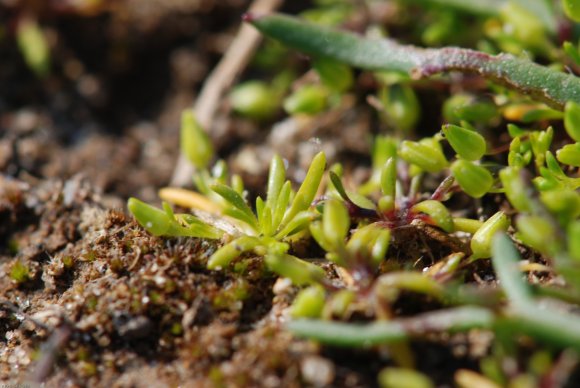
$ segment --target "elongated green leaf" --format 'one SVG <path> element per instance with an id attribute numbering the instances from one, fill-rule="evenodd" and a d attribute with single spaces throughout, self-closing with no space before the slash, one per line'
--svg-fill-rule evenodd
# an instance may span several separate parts
<path id="1" fill-rule="evenodd" d="M 257 225 L 257 221 L 255 216 L 251 209 L 247 204 L 239 193 L 229 187 L 225 185 L 219 184 L 215 184 L 211 186 L 212 190 L 221 196 L 236 209 L 245 215 L 244 219 L 239 217 L 238 212 L 230 212 L 227 208 L 225 213 L 229 213 L 237 218 L 241 219 L 249 224 L 254 227 L 258 226 Z"/>
<path id="2" fill-rule="evenodd" d="M 350 227 L 350 220 L 348 211 L 341 200 L 331 199 L 326 201 L 324 206 L 323 221 L 323 229 L 326 240 L 328 240 L 335 247 L 343 246 Z"/>
<path id="3" fill-rule="evenodd" d="M 139 200 L 135 198 L 130 198 L 128 202 L 128 208 L 140 225 L 146 229 L 150 233 L 156 236 L 160 236 L 166 234 L 170 224 L 171 220 L 165 211 L 164 211 Z"/>
<path id="4" fill-rule="evenodd" d="M 421 314 L 412 318 L 395 320 L 388 322 L 380 322 L 368 324 L 354 324 L 322 321 L 318 320 L 298 320 L 290 322 L 287 326 L 290 331 L 299 336 L 314 339 L 324 343 L 340 346 L 362 347 L 399 342 L 415 335 L 424 335 L 429 332 L 438 331 L 463 331 L 475 328 L 486 328 L 491 326 L 494 321 L 493 315 L 489 310 L 475 307 L 461 307 Z"/>
<path id="5" fill-rule="evenodd" d="M 558 311 L 542 309 L 533 305 L 529 305 L 524 308 L 520 308 L 514 316 L 508 318 L 507 321 L 510 325 L 510 329 L 516 331 L 529 335 L 542 341 L 559 347 L 566 348 L 571 347 L 580 351 L 580 332 L 577 327 L 580 327 L 580 320 L 577 315 L 569 314 Z"/>
<path id="6" fill-rule="evenodd" d="M 397 173 L 396 158 L 390 157 L 382 168 L 381 171 L 381 177 L 380 179 L 381 189 L 384 195 L 387 195 L 393 198 L 397 197 L 396 196 L 396 187 Z"/>
<path id="7" fill-rule="evenodd" d="M 332 183 L 334 187 L 342 199 L 347 202 L 352 202 L 347 193 L 342 183 L 341 179 L 335 172 L 331 171 L 329 171 L 329 176 Z"/>
<path id="8" fill-rule="evenodd" d="M 214 153 L 213 146 L 209 137 L 205 131 L 201 127 L 191 110 L 186 110 L 182 113 L 180 143 L 182 152 L 195 167 L 199 169 L 203 169 L 206 168 L 213 157 Z"/>
<path id="9" fill-rule="evenodd" d="M 130 198 L 128 202 L 128 209 L 134 216 L 140 225 L 145 228 L 148 232 L 156 236 L 166 236 L 177 237 L 181 236 L 214 239 L 220 238 L 224 233 L 216 228 L 206 224 L 192 215 L 186 214 L 181 214 L 175 215 L 168 203 L 163 203 L 164 211 L 153 206 L 147 204 L 135 198 Z"/>
<path id="10" fill-rule="evenodd" d="M 505 233 L 499 233 L 493 238 L 492 247 L 492 262 L 500 282 L 501 286 L 504 290 L 509 300 L 516 305 L 529 305 L 533 303 L 531 287 L 522 278 L 521 270 L 519 271 L 518 265 L 521 258 L 513 243 Z"/>
<path id="11" fill-rule="evenodd" d="M 256 213 L 258 217 L 259 229 L 262 234 L 266 236 L 271 236 L 274 231 L 272 225 L 272 211 L 269 205 L 263 201 L 260 197 L 257 197 L 256 202 Z"/>
<path id="12" fill-rule="evenodd" d="M 292 192 L 292 189 L 290 181 L 286 181 L 282 187 L 279 194 L 275 207 L 272 209 L 273 211 L 272 227 L 276 230 L 279 226 L 284 216 L 285 212 L 289 205 Z"/>
<path id="13" fill-rule="evenodd" d="M 443 295 L 444 289 L 441 285 L 431 278 L 419 272 L 405 271 L 382 274 L 376 281 L 375 288 L 377 294 L 386 298 L 387 300 L 397 295 L 400 290 L 412 291 L 429 295 L 435 298 L 439 298 Z"/>
<path id="14" fill-rule="evenodd" d="M 290 208 L 285 215 L 281 223 L 284 225 L 291 221 L 298 213 L 309 208 L 315 196 L 321 181 L 325 168 L 326 162 L 326 158 L 323 152 L 319 152 L 313 159 L 305 178 L 296 194 Z"/>
<path id="15" fill-rule="evenodd" d="M 271 209 L 275 208 L 282 188 L 284 184 L 285 176 L 285 168 L 284 163 L 282 159 L 279 155 L 275 155 L 271 162 L 268 179 L 267 188 L 267 192 L 266 203 Z"/>
<path id="16" fill-rule="evenodd" d="M 560 72 L 524 59 L 505 54 L 494 56 L 473 50 L 452 47 L 439 49 L 426 49 L 408 45 L 402 45 L 393 40 L 377 39 L 369 39 L 347 32 L 327 28 L 302 21 L 296 18 L 277 14 L 259 17 L 246 17 L 250 22 L 264 34 L 279 41 L 288 46 L 312 55 L 327 57 L 355 67 L 371 70 L 382 70 L 397 71 L 411 74 L 415 78 L 422 78 L 449 71 L 458 71 L 466 73 L 476 73 L 492 81 L 528 95 L 553 107 L 562 110 L 567 101 L 580 102 L 580 79 L 571 74 Z"/>
<path id="17" fill-rule="evenodd" d="M 325 276 L 325 272 L 322 268 L 288 254 L 269 254 L 265 256 L 265 261 L 269 268 L 281 276 L 288 278 L 296 285 L 314 284 L 320 282 Z"/>
<path id="18" fill-rule="evenodd" d="M 493 238 L 497 233 L 506 231 L 510 225 L 510 220 L 503 211 L 498 211 L 481 225 L 473 235 L 470 244 L 472 252 L 471 260 L 474 260 L 482 258 L 489 258 L 492 254 L 492 248 Z"/>
<path id="19" fill-rule="evenodd" d="M 309 224 L 318 218 L 318 214 L 310 211 L 302 211 L 295 215 L 281 230 L 276 233 L 275 238 L 280 239 L 292 235 L 301 231 L 307 228 Z"/>
<path id="20" fill-rule="evenodd" d="M 472 0 L 406 0 L 410 3 L 416 3 L 424 5 L 432 5 L 437 7 L 452 8 L 467 13 L 484 16 L 496 16 L 500 7 L 507 3 L 507 0 L 480 0 L 476 1 Z"/>
<path id="21" fill-rule="evenodd" d="M 330 241 L 326 237 L 324 233 L 323 226 L 322 222 L 316 221 L 311 223 L 309 229 L 314 240 L 319 244 L 321 248 L 330 253 L 334 248 Z M 336 264 L 342 265 L 343 263 L 342 261 Z"/>

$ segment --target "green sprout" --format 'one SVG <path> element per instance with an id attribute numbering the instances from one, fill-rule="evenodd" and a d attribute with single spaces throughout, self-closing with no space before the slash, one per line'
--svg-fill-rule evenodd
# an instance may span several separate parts
<path id="1" fill-rule="evenodd" d="M 50 70 L 50 48 L 45 34 L 35 19 L 29 18 L 23 18 L 18 21 L 17 32 L 17 42 L 26 64 L 38 77 L 45 77 Z"/>
<path id="2" fill-rule="evenodd" d="M 314 199 L 322 178 L 325 167 L 325 157 L 323 153 L 319 153 L 314 159 L 299 190 L 293 195 L 289 181 L 285 181 L 285 170 L 283 160 L 278 156 L 273 157 L 268 180 L 268 187 L 266 201 L 259 196 L 256 200 L 256 215 L 246 203 L 239 193 L 224 185 L 215 185 L 211 188 L 226 200 L 224 213 L 245 224 L 250 234 L 235 239 L 221 248 L 212 255 L 208 262 L 208 269 L 223 268 L 244 252 L 253 251 L 266 253 L 272 251 L 279 254 L 285 253 L 289 248 L 289 244 L 280 241 L 294 235 L 307 228 L 308 224 L 316 218 L 317 214 L 309 209 Z"/>

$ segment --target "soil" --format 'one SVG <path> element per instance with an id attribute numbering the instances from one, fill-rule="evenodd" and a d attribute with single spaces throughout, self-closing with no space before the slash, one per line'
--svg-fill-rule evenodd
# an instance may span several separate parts
<path id="1" fill-rule="evenodd" d="M 125 204 L 129 195 L 158 204 L 157 190 L 169 183 L 178 153 L 179 118 L 182 110 L 192 105 L 206 77 L 235 35 L 248 1 L 121 0 L 87 12 L 65 10 L 47 1 L 37 13 L 51 40 L 52 68 L 49 77 L 40 80 L 25 66 L 13 35 L 18 18 L 38 2 L 0 2 L 0 26 L 6 26 L 0 44 L 0 291 L 0 380 L 5 383 L 45 383 L 47 387 L 100 386 L 133 387 L 198 386 L 289 386 L 375 386 L 378 371 L 392 363 L 391 349 L 348 350 L 322 346 L 294 337 L 282 328 L 296 289 L 284 285 L 264 268 L 259 258 L 245 257 L 237 272 L 207 271 L 205 261 L 218 246 L 202 240 L 157 238 L 148 234 L 127 214 Z M 290 178 L 299 182 L 314 153 L 323 148 L 331 162 L 341 160 L 355 183 L 368 176 L 370 134 L 377 131 L 377 121 L 371 107 L 346 98 L 333 112 L 309 121 L 279 118 L 261 126 L 231 114 L 226 100 L 220 108 L 212 136 L 219 154 L 244 178 L 251 193 L 260 193 L 272 154 L 277 151 L 290 162 Z M 453 372 L 460 368 L 477 369 L 479 355 L 467 350 L 482 341 L 466 334 L 445 338 L 430 338 L 410 344 L 421 355 L 416 366 L 442 385 L 452 384 Z M 398 302 L 398 315 L 412 314 L 427 308 L 415 295 L 403 295 Z M 450 250 L 435 239 L 429 243 L 438 260 Z M 285 12 L 295 12 L 310 5 L 305 0 L 286 6 Z M 27 268 L 22 281 L 15 281 L 17 270 Z M 401 260 L 417 256 L 408 250 Z M 304 58 L 293 58 L 306 67 Z M 481 268 L 482 278 L 490 268 Z"/>

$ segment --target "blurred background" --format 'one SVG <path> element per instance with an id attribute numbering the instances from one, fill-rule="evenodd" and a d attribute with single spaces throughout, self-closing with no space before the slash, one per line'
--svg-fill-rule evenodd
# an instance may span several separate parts
<path id="1" fill-rule="evenodd" d="M 113 192 L 123 197 L 135 195 L 151 199 L 155 198 L 155 188 L 168 183 L 178 152 L 179 119 L 182 110 L 192 106 L 206 76 L 219 60 L 238 31 L 242 16 L 251 2 L 247 0 L 0 0 L 0 172 L 30 181 L 54 177 L 65 179 L 79 172 L 86 174 L 95 185 L 106 192 Z M 284 8 L 289 12 L 307 6 L 306 2 L 297 2 Z"/>

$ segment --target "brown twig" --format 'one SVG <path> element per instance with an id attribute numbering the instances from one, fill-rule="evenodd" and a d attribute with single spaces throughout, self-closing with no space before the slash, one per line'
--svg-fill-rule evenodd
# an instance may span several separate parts
<path id="1" fill-rule="evenodd" d="M 55 365 L 58 354 L 67 343 L 74 330 L 71 324 L 65 322 L 56 328 L 55 328 L 48 340 L 41 346 L 41 350 L 40 357 L 36 363 L 28 380 L 33 383 L 38 384 L 43 383 L 51 373 Z"/>
<path id="2" fill-rule="evenodd" d="M 237 35 L 219 63 L 208 77 L 198 97 L 193 110 L 200 125 L 208 131 L 211 130 L 212 123 L 221 98 L 247 64 L 252 54 L 260 43 L 261 35 L 254 27 L 244 23 L 240 29 Z M 180 155 L 170 183 L 173 186 L 184 186 L 190 182 L 194 168 L 183 155 Z M 264 14 L 274 11 L 282 4 L 283 0 L 254 0 L 248 11 L 257 14 Z"/>

